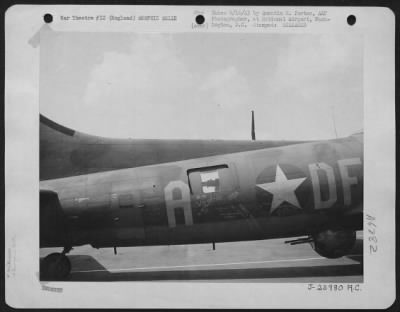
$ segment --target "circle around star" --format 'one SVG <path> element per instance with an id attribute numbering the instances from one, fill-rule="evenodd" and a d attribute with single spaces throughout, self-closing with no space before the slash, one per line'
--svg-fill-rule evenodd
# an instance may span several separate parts
<path id="1" fill-rule="evenodd" d="M 256 178 L 256 198 L 262 210 L 267 212 L 272 215 L 283 216 L 288 216 L 303 213 L 309 209 L 311 202 L 311 186 L 310 179 L 304 172 L 294 165 L 278 163 L 274 165 L 266 167 Z"/>

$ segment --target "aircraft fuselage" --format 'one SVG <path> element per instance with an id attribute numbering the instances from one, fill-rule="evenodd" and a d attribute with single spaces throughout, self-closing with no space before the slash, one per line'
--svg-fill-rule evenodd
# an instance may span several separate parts
<path id="1" fill-rule="evenodd" d="M 40 181 L 40 188 L 57 192 L 65 222 L 67 234 L 53 230 L 41 236 L 41 247 L 90 244 L 97 247 L 179 244 L 248 240 L 305 235 L 315 233 L 339 222 L 356 230 L 363 226 L 358 216 L 362 215 L 363 193 L 363 147 L 362 136 L 352 136 L 347 138 L 207 157 L 135 168 L 117 170 L 52 180 Z M 52 220 L 41 220 L 43 227 Z"/>

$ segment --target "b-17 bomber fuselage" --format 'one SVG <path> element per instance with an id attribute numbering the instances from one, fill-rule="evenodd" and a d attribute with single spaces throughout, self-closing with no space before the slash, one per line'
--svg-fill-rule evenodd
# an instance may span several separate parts
<path id="1" fill-rule="evenodd" d="M 51 180 L 41 181 L 41 247 L 88 245 L 99 247 L 204 243 L 249 240 L 307 235 L 315 236 L 327 230 L 354 231 L 362 228 L 363 181 L 363 134 L 358 134 L 346 138 L 213 156 L 140 167 L 123 169 Z"/>

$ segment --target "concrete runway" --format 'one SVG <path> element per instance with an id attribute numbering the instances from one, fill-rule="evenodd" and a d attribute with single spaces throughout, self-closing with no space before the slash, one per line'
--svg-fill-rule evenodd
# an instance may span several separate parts
<path id="1" fill-rule="evenodd" d="M 286 239 L 279 239 L 255 241 L 226 243 L 216 243 L 216 250 L 212 250 L 212 244 L 158 246 L 117 248 L 118 255 L 114 255 L 113 248 L 101 249 L 95 249 L 89 246 L 76 247 L 68 254 L 72 265 L 72 272 L 66 281 L 187 281 L 238 282 L 322 282 L 347 282 L 358 283 L 363 281 L 363 233 L 358 231 L 356 244 L 349 255 L 338 259 L 326 259 L 315 253 L 309 244 L 303 244 L 292 246 L 283 243 Z M 40 250 L 41 258 L 53 252 L 60 252 L 62 248 L 45 248 Z"/>

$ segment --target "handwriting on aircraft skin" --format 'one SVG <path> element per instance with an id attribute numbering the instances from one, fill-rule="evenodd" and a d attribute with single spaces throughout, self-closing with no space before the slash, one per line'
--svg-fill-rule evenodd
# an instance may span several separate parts
<path id="1" fill-rule="evenodd" d="M 308 167 L 313 192 L 314 204 L 314 209 L 324 209 L 331 208 L 338 200 L 336 180 L 333 167 L 323 162 L 309 164 Z M 279 208 L 282 203 L 287 202 L 300 209 L 304 208 L 299 202 L 295 192 L 298 187 L 308 179 L 308 177 L 289 179 L 278 164 L 276 167 L 275 180 L 271 182 L 256 184 L 258 188 L 273 195 L 270 213 Z M 164 190 L 168 222 L 170 228 L 176 228 L 175 209 L 182 208 L 184 213 L 185 225 L 189 226 L 193 225 L 193 221 L 190 192 L 189 186 L 184 182 L 179 180 L 169 182 Z M 359 183 L 358 178 L 349 174 L 349 166 L 361 165 L 361 158 L 350 158 L 337 161 L 342 185 L 344 207 L 349 207 L 352 203 L 351 187 Z M 321 182 L 320 177 L 325 174 L 329 197 L 327 198 L 322 198 L 321 191 Z M 181 195 L 174 199 L 173 193 Z"/>

